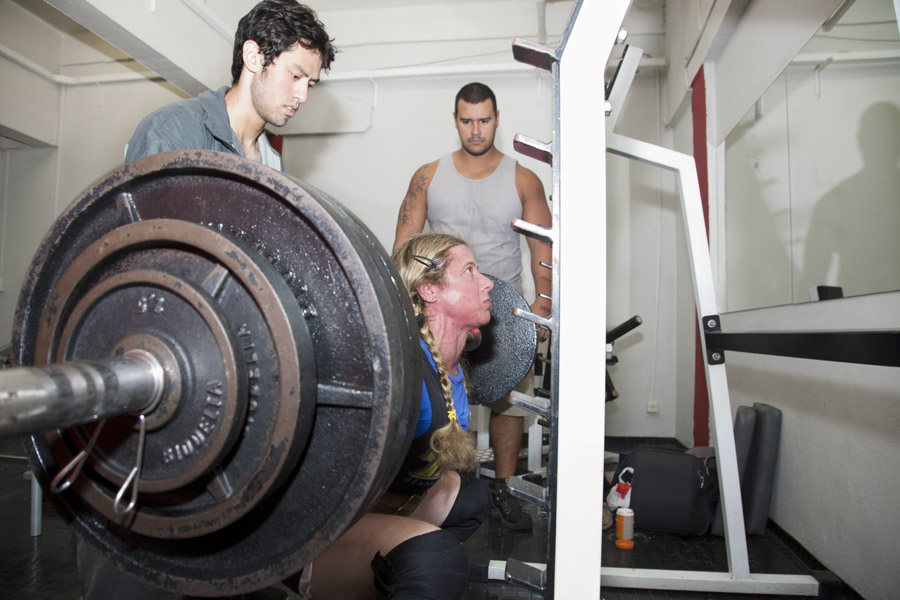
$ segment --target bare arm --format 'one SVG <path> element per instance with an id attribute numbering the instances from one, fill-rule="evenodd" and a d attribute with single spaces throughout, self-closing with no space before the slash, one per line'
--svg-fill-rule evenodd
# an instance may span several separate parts
<path id="1" fill-rule="evenodd" d="M 522 219 L 529 222 L 549 228 L 552 224 L 552 219 L 545 195 L 543 185 L 538 177 L 527 168 L 517 165 L 516 172 L 516 183 L 523 209 Z M 552 264 L 552 250 L 549 244 L 527 237 L 527 241 L 531 255 L 531 268 L 536 294 L 535 300 L 531 306 L 531 312 L 543 316 L 551 316 L 551 302 L 548 298 L 552 295 L 552 277 L 550 269 L 541 265 L 543 263 L 548 265 Z M 539 337 L 543 342 L 550 334 L 545 330 L 539 329 Z"/>
<path id="2" fill-rule="evenodd" d="M 412 177 L 406 194 L 400 206 L 395 233 L 395 238 L 392 252 L 407 239 L 423 231 L 427 214 L 427 190 L 437 168 L 437 160 L 419 168 Z"/>

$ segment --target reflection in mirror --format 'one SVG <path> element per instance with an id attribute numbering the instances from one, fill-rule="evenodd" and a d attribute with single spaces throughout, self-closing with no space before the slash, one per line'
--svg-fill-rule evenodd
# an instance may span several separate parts
<path id="1" fill-rule="evenodd" d="M 890 0 L 868 0 L 854 3 L 837 24 L 819 32 L 726 138 L 726 310 L 732 311 L 900 289 L 900 59 L 900 45 L 896 17 Z"/>

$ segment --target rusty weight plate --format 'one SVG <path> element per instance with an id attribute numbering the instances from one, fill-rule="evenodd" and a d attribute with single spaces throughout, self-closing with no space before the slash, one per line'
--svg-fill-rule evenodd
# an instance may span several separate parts
<path id="1" fill-rule="evenodd" d="M 127 314 L 129 286 L 105 283 L 124 272 L 144 298 L 161 289 L 170 294 L 173 280 L 194 289 L 166 300 L 187 305 L 204 294 L 217 300 L 213 279 L 220 276 L 245 292 L 229 294 L 206 319 L 190 315 L 182 305 L 183 319 L 221 334 L 208 336 L 207 347 L 215 347 L 213 363 L 222 363 L 231 346 L 242 374 L 246 406 L 237 437 L 215 453 L 217 465 L 199 467 L 184 478 L 194 482 L 170 490 L 168 484 L 138 498 L 138 509 L 172 520 L 185 514 L 183 528 L 134 528 L 97 507 L 124 463 L 108 445 L 82 475 L 86 481 L 52 498 L 83 538 L 124 571 L 158 588 L 191 595 L 232 595 L 263 588 L 296 572 L 356 521 L 392 479 L 412 438 L 421 385 L 417 332 L 410 302 L 384 249 L 352 213 L 326 194 L 288 176 L 241 157 L 206 151 L 183 151 L 151 156 L 114 170 L 87 189 L 58 218 L 34 257 L 17 308 L 13 343 L 14 363 L 24 366 L 95 353 L 105 355 L 123 345 L 140 344 L 172 353 L 176 367 L 188 369 L 185 357 L 194 355 L 187 332 L 161 332 L 121 324 L 104 326 L 102 315 Z M 271 307 L 297 313 L 309 336 L 289 334 L 297 348 L 288 351 L 269 341 L 270 351 L 253 354 L 258 340 L 248 340 L 242 318 L 256 313 L 270 337 L 286 335 L 281 325 L 294 319 L 269 317 L 249 290 L 255 283 L 234 274 L 241 268 L 222 257 L 240 249 L 250 259 L 246 267 L 263 287 L 280 288 Z M 229 519 L 234 507 L 215 504 L 208 496 L 228 496 L 228 481 L 216 475 L 235 461 L 260 464 L 259 457 L 242 456 L 242 450 L 272 458 L 261 463 L 277 472 L 237 519 Z M 26 441 L 32 464 L 43 486 L 80 447 L 88 431 L 34 436 Z M 124 244 L 109 263 L 99 258 L 87 274 L 73 275 L 70 266 L 98 240 L 121 238 L 140 229 L 147 237 L 135 245 Z M 295 422 L 264 424 L 272 444 L 252 436 L 254 403 L 281 416 L 282 403 L 296 412 Z M 80 323 L 67 330 L 68 317 L 60 316 L 49 332 L 41 333 L 42 322 L 59 309 Z M 188 402 L 205 402 L 208 395 L 194 391 L 186 378 Z M 122 295 L 123 308 L 102 306 L 109 294 Z M 161 435 L 177 420 L 158 418 L 154 434 Z M 183 483 L 160 462 L 155 466 L 166 481 Z M 117 433 L 126 447 L 135 429 L 122 425 Z M 300 375 L 298 387 L 278 385 L 292 372 Z M 197 240 L 207 235 L 221 244 L 218 252 Z M 225 524 L 218 528 L 199 526 L 210 516 Z M 64 305 L 55 304 L 54 290 L 67 290 Z M 293 433 L 272 437 L 272 429 L 287 425 Z M 258 372 L 264 357 L 282 363 Z M 170 283 L 161 283 L 147 272 L 163 273 Z M 109 286 L 93 299 L 87 297 L 102 285 Z M 100 496 L 85 491 L 85 487 L 100 488 Z M 202 484 L 203 495 L 190 496 L 196 488 Z M 197 474 L 214 475 L 209 483 Z M 154 235 L 154 224 L 165 225 Z"/>
<path id="2" fill-rule="evenodd" d="M 134 464 L 138 440 L 130 414 L 108 421 L 92 455 L 92 470 L 76 483 L 78 493 L 92 508 L 116 523 L 142 535 L 167 538 L 194 537 L 222 529 L 243 516 L 284 479 L 307 441 L 314 408 L 315 370 L 310 336 L 299 310 L 284 282 L 263 258 L 217 231 L 176 219 L 146 219 L 115 228 L 74 257 L 50 294 L 51 301 L 36 342 L 36 355 L 50 362 L 80 361 L 122 354 L 135 348 L 166 358 L 169 385 L 177 384 L 178 394 L 168 392 L 147 417 L 149 424 L 143 454 L 140 489 L 144 494 L 140 508 L 125 516 L 115 515 L 112 502 Z M 89 437 L 90 426 L 82 435 L 77 427 L 59 434 L 64 444 L 51 443 L 61 464 L 71 459 L 63 447 L 80 452 Z M 275 401 L 259 402 L 265 396 Z"/>

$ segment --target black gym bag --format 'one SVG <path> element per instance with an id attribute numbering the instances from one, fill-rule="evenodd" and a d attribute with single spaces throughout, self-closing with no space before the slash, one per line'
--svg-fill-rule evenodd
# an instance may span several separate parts
<path id="1" fill-rule="evenodd" d="M 678 449 L 647 445 L 637 447 L 620 460 L 613 481 L 619 481 L 619 475 L 624 468 L 631 467 L 633 471 L 630 506 L 634 510 L 635 528 L 684 535 L 700 535 L 705 534 L 712 524 L 719 498 L 717 473 L 714 455 L 702 458 Z"/>

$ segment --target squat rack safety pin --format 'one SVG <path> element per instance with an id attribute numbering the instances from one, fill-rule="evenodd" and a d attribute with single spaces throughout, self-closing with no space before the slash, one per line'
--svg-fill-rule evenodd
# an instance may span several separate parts
<path id="1" fill-rule="evenodd" d="M 133 510 L 136 504 L 139 488 L 140 475 L 146 434 L 145 414 L 139 415 L 139 437 L 136 463 L 116 495 L 113 507 L 115 514 L 119 516 L 125 516 Z M 122 499 L 129 487 L 131 487 L 131 496 L 130 501 L 123 509 L 121 504 Z"/>
<path id="2" fill-rule="evenodd" d="M 90 439 L 86 447 L 82 450 L 55 476 L 51 482 L 50 489 L 51 493 L 58 494 L 68 489 L 80 473 L 83 466 L 94 447 L 106 422 L 106 418 L 99 422 Z"/>

